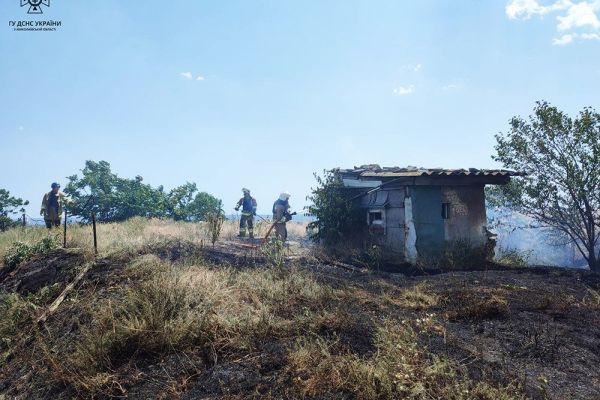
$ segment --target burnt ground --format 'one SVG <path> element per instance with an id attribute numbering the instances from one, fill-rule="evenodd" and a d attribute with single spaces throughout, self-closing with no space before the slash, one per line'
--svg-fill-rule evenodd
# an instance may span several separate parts
<path id="1" fill-rule="evenodd" d="M 586 271 L 551 268 L 529 268 L 508 269 L 489 265 L 480 271 L 460 271 L 412 276 L 325 264 L 303 254 L 288 257 L 287 263 L 295 263 L 302 269 L 310 272 L 324 285 L 351 293 L 355 301 L 343 310 L 354 317 L 354 325 L 336 333 L 357 355 L 373 352 L 371 338 L 372 322 L 389 318 L 419 320 L 436 334 L 421 335 L 422 345 L 435 355 L 448 358 L 464 365 L 473 379 L 486 379 L 498 382 L 518 382 L 527 397 L 538 399 L 599 399 L 600 394 L 600 275 Z M 134 362 L 125 360 L 113 373 L 120 376 L 118 392 L 126 393 L 128 398 L 156 398 L 215 399 L 230 396 L 234 398 L 260 398 L 266 389 L 290 384 L 282 377 L 288 344 L 285 338 L 261 343 L 251 352 L 218 357 L 203 350 L 196 352 L 171 352 L 159 358 L 136 354 Z M 126 284 L 130 278 L 122 275 L 125 259 L 98 259 L 81 282 L 43 327 L 30 320 L 32 328 L 20 341 L 9 341 L 3 350 L 0 369 L 0 398 L 62 398 L 85 397 L 68 385 L 46 384 L 37 378 L 34 360 L 43 350 L 33 345 L 33 338 L 51 334 L 66 339 L 75 337 L 88 316 L 76 307 L 77 300 L 93 292 L 99 299 L 119 295 L 118 286 Z M 33 312 L 39 314 L 73 278 L 88 260 L 75 250 L 59 250 L 22 264 L 10 272 L 0 272 L 0 294 L 19 293 L 33 298 L 40 308 Z M 200 249 L 191 244 L 177 242 L 151 247 L 143 250 L 173 262 L 188 257 L 200 257 L 214 264 L 248 268 L 263 265 L 267 260 L 255 249 L 231 243 Z M 284 389 L 280 389 L 281 397 L 294 398 Z M 354 398 L 348 393 L 331 398 Z M 328 333 L 327 321 L 321 331 Z"/>
<path id="2" fill-rule="evenodd" d="M 508 270 L 502 267 L 498 270 L 448 272 L 425 276 L 403 277 L 393 274 L 357 274 L 322 265 L 324 280 L 336 285 L 355 286 L 375 295 L 399 296 L 407 286 L 423 285 L 430 292 L 440 296 L 440 304 L 422 309 L 394 307 L 393 302 L 382 310 L 379 305 L 374 312 L 398 314 L 411 318 L 423 318 L 429 314 L 443 325 L 443 335 L 431 337 L 426 346 L 435 353 L 446 355 L 467 365 L 474 376 L 486 374 L 502 379 L 511 378 L 522 381 L 528 395 L 534 398 L 571 399 L 600 399 L 600 300 L 597 296 L 600 289 L 600 275 L 582 271 L 552 268 Z"/>

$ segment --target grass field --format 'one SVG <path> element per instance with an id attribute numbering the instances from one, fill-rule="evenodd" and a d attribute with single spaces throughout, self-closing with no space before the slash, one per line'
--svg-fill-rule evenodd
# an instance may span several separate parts
<path id="1" fill-rule="evenodd" d="M 93 258 L 89 225 L 70 228 L 68 250 L 54 249 L 21 263 L 9 272 L 0 268 L 0 396 L 44 399 L 91 398 L 170 398 L 239 399 L 251 398 L 322 399 L 462 399 L 589 398 L 600 392 L 600 383 L 590 366 L 598 360 L 599 350 L 591 344 L 599 332 L 592 322 L 600 315 L 599 283 L 584 284 L 580 278 L 567 275 L 539 276 L 517 272 L 459 272 L 414 278 L 341 270 L 307 258 L 297 262 L 289 260 L 279 266 L 210 263 L 202 255 L 211 249 L 204 246 L 200 252 L 165 251 L 165 247 L 198 248 L 207 238 L 202 224 L 136 219 L 123 223 L 98 225 L 100 256 Z M 10 254 L 12 242 L 19 240 L 32 244 L 49 234 L 43 228 L 10 231 L 0 234 L 0 255 Z M 42 326 L 34 321 L 86 265 L 92 267 Z M 237 227 L 232 221 L 226 225 L 218 251 L 234 251 Z M 304 227 L 299 224 L 290 229 L 293 240 L 304 241 Z"/>

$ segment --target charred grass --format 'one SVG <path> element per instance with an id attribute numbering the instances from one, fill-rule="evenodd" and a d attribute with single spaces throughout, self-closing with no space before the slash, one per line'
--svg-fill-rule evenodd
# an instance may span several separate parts
<path id="1" fill-rule="evenodd" d="M 279 267 L 208 262 L 198 241 L 180 239 L 179 233 L 161 239 L 133 240 L 107 248 L 86 277 L 43 326 L 35 321 L 67 283 L 49 281 L 29 294 L 14 292 L 16 275 L 0 281 L 0 353 L 0 395 L 50 399 L 73 398 L 227 398 L 386 399 L 391 398 L 448 399 L 592 398 L 599 390 L 591 371 L 600 360 L 596 322 L 600 313 L 600 280 L 592 277 L 586 280 L 564 275 L 533 275 L 522 272 L 459 272 L 412 278 L 289 262 Z M 121 230 L 150 229 L 135 222 Z M 152 229 L 175 229 L 155 221 Z M 26 276 L 29 263 L 14 270 Z M 64 253 L 71 260 L 89 260 Z"/>
<path id="2" fill-rule="evenodd" d="M 5 361 L 2 371 L 8 385 L 8 396 L 25 391 L 31 398 L 67 398 L 152 397 L 173 398 L 206 395 L 236 398 L 338 398 L 377 399 L 409 397 L 471 399 L 519 398 L 522 394 L 515 383 L 502 384 L 469 378 L 468 370 L 455 361 L 429 352 L 422 341 L 430 335 L 439 335 L 438 322 L 430 316 L 414 319 L 375 315 L 364 309 L 360 301 L 353 301 L 352 288 L 344 290 L 319 282 L 311 272 L 299 267 L 246 269 L 185 262 L 173 263 L 150 253 L 132 259 L 124 266 L 98 280 L 92 275 L 43 327 L 33 322 L 41 309 L 25 297 L 13 293 L 3 298 L 1 331 Z M 397 304 L 382 303 L 421 312 L 438 304 L 438 296 L 429 293 L 426 284 L 402 290 Z M 371 302 L 379 301 L 373 293 Z"/>

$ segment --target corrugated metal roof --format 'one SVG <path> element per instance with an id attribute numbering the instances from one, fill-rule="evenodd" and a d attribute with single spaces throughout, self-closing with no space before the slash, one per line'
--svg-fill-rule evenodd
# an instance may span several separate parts
<path id="1" fill-rule="evenodd" d="M 406 167 L 381 167 L 375 164 L 365 165 L 351 169 L 340 169 L 340 173 L 345 176 L 366 177 L 405 177 L 428 176 L 519 176 L 527 175 L 522 172 L 500 169 L 478 169 L 474 168 L 462 169 L 424 168 L 410 166 Z"/>

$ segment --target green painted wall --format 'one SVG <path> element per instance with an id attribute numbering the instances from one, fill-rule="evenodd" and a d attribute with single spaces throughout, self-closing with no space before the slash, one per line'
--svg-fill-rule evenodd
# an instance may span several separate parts
<path id="1" fill-rule="evenodd" d="M 413 217 L 417 238 L 416 245 L 417 251 L 420 257 L 425 256 L 434 256 L 439 255 L 443 247 L 444 237 L 444 226 L 441 214 L 441 208 L 442 198 L 440 186 L 413 186 L 411 190 Z"/>

